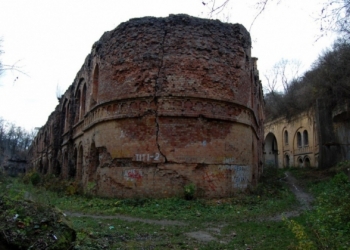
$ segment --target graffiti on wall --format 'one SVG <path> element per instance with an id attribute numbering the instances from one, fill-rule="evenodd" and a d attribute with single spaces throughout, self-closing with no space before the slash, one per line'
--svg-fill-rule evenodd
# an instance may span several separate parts
<path id="1" fill-rule="evenodd" d="M 210 189 L 210 190 L 214 191 L 218 190 L 218 188 L 222 182 L 222 180 L 226 178 L 227 177 L 226 172 L 219 169 L 215 170 L 213 170 L 205 171 L 202 179 L 207 184 Z"/>
<path id="2" fill-rule="evenodd" d="M 248 185 L 250 181 L 251 173 L 251 166 L 241 165 L 221 165 L 223 166 L 219 166 L 219 169 L 225 170 L 229 170 L 231 172 L 231 176 L 234 189 L 235 188 L 242 189 L 247 188 Z"/>
<path id="3" fill-rule="evenodd" d="M 222 183 L 225 183 L 224 179 L 231 178 L 232 186 L 237 189 L 243 189 L 247 188 L 250 181 L 251 175 L 251 167 L 246 165 L 220 165 L 217 169 L 213 170 L 209 170 L 205 171 L 202 178 L 211 191 L 216 191 L 222 187 Z"/>
<path id="4" fill-rule="evenodd" d="M 140 181 L 142 180 L 143 176 L 142 170 L 138 169 L 128 169 L 130 170 L 125 170 L 124 173 L 124 178 L 125 180 L 133 182 Z"/>

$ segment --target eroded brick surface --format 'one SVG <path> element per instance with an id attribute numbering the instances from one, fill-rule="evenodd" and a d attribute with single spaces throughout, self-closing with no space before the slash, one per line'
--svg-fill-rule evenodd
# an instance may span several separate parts
<path id="1" fill-rule="evenodd" d="M 251 185 L 255 185 L 261 171 L 263 130 L 262 92 L 255 60 L 250 54 L 251 42 L 249 32 L 240 24 L 224 24 L 218 21 L 201 19 L 183 15 L 172 15 L 166 18 L 156 18 L 152 17 L 133 19 L 104 34 L 94 45 L 73 83 L 61 98 L 59 104 L 39 132 L 32 146 L 32 164 L 43 173 L 52 173 L 81 182 L 85 189 L 102 196 L 135 197 L 143 196 L 164 197 L 183 194 L 183 186 L 192 183 L 196 184 L 198 197 L 226 197 Z"/>

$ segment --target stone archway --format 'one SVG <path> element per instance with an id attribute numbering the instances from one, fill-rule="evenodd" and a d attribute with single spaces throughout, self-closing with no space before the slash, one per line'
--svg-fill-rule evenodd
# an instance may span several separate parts
<path id="1" fill-rule="evenodd" d="M 272 133 L 268 133 L 265 139 L 264 151 L 265 153 L 265 166 L 275 167 L 278 168 L 278 147 L 277 140 L 274 134 Z"/>
<path id="2" fill-rule="evenodd" d="M 68 178 L 73 179 L 75 179 L 77 170 L 77 150 L 75 147 L 73 157 L 69 162 L 69 165 Z"/>

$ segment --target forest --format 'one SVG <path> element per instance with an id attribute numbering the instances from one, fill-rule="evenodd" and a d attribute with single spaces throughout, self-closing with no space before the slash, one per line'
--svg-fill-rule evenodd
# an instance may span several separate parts
<path id="1" fill-rule="evenodd" d="M 345 40 L 337 40 L 330 49 L 322 53 L 314 63 L 312 67 L 300 77 L 296 76 L 290 80 L 286 75 L 288 67 L 288 62 L 284 61 L 276 65 L 271 76 L 267 78 L 268 90 L 264 97 L 265 101 L 265 111 L 266 121 L 272 120 L 281 117 L 290 118 L 315 106 L 317 100 L 325 101 L 330 103 L 332 108 L 340 104 L 347 103 L 350 97 L 350 44 Z M 275 90 L 277 82 L 282 83 L 283 87 L 282 91 Z"/>

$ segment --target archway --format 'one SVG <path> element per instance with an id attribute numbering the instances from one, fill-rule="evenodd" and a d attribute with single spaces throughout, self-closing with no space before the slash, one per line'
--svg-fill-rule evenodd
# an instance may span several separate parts
<path id="1" fill-rule="evenodd" d="M 285 154 L 284 161 L 285 168 L 286 167 L 290 167 L 290 158 L 288 154 Z"/>
<path id="2" fill-rule="evenodd" d="M 74 179 L 76 175 L 77 159 L 77 149 L 74 149 L 73 160 L 72 158 L 70 162 L 69 160 L 69 167 L 68 176 L 70 179 Z"/>
<path id="3" fill-rule="evenodd" d="M 304 157 L 304 167 L 308 167 L 307 168 L 311 167 L 311 165 L 309 157 L 305 156 L 307 157 Z"/>
<path id="4" fill-rule="evenodd" d="M 304 163 L 302 158 L 300 156 L 298 159 L 298 165 L 301 169 L 304 165 Z"/>
<path id="5" fill-rule="evenodd" d="M 83 168 L 83 149 L 82 145 L 80 145 L 78 153 L 77 168 L 77 176 L 78 174 L 77 178 L 80 180 L 82 178 Z"/>
<path id="6" fill-rule="evenodd" d="M 264 151 L 265 153 L 265 166 L 276 167 L 278 167 L 278 147 L 276 138 L 274 134 L 272 133 L 268 133 L 265 139 Z"/>

